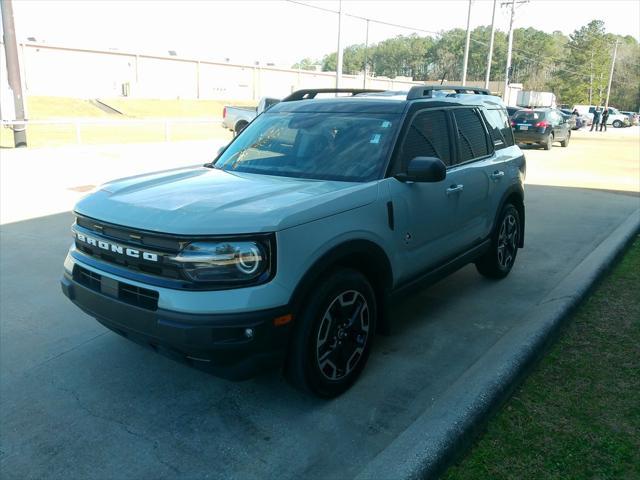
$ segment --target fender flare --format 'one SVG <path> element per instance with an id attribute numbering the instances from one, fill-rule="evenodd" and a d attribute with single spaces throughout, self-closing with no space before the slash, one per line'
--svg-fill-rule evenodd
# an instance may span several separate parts
<path id="1" fill-rule="evenodd" d="M 343 266 L 361 271 L 371 283 L 376 294 L 380 313 L 382 312 L 384 304 L 392 285 L 393 277 L 391 263 L 383 248 L 371 240 L 359 239 L 348 240 L 333 247 L 319 257 L 305 273 L 294 289 L 290 299 L 290 303 L 295 311 L 299 310 L 306 297 L 311 293 L 313 286 L 336 266 Z"/>

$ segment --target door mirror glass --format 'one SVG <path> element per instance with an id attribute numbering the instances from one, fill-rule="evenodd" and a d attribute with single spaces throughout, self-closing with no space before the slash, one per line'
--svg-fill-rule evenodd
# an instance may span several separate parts
<path id="1" fill-rule="evenodd" d="M 439 182 L 445 179 L 446 175 L 446 165 L 437 157 L 425 157 L 419 156 L 414 158 L 408 163 L 407 173 L 400 173 L 395 176 L 395 178 L 403 182 L 409 181 L 414 182 Z"/>

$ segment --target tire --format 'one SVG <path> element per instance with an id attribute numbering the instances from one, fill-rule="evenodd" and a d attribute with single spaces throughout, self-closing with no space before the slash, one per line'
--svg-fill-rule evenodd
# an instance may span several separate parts
<path id="1" fill-rule="evenodd" d="M 234 128 L 234 132 L 235 136 L 239 135 L 244 128 L 248 125 L 248 122 L 244 121 L 241 121 L 237 123 Z"/>
<path id="2" fill-rule="evenodd" d="M 501 279 L 507 276 L 511 270 L 515 262 L 518 248 L 519 238 L 521 230 L 519 213 L 513 204 L 506 204 L 503 208 L 497 223 L 491 237 L 491 245 L 489 251 L 482 256 L 476 263 L 477 271 L 484 276 L 495 279 Z"/>
<path id="3" fill-rule="evenodd" d="M 375 293 L 366 277 L 359 272 L 351 269 L 340 269 L 332 272 L 321 279 L 312 293 L 304 304 L 304 309 L 298 317 L 294 329 L 292 341 L 285 368 L 285 375 L 288 381 L 298 388 L 324 398 L 332 398 L 341 394 L 351 387 L 363 370 L 370 352 L 376 328 L 377 308 Z"/>
<path id="4" fill-rule="evenodd" d="M 571 136 L 571 132 L 569 130 L 565 139 L 566 140 L 561 141 L 560 143 L 562 147 L 567 147 L 569 144 Z"/>
<path id="5" fill-rule="evenodd" d="M 623 122 L 619 120 L 615 120 L 612 124 L 613 127 L 616 128 L 621 128 L 623 126 Z"/>
<path id="6" fill-rule="evenodd" d="M 552 133 L 550 133 L 547 138 L 547 141 L 543 145 L 544 150 L 550 150 L 553 146 L 554 137 Z"/>

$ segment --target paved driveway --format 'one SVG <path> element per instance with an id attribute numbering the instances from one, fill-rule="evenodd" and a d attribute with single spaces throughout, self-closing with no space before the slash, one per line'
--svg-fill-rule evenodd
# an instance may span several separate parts
<path id="1" fill-rule="evenodd" d="M 471 266 L 409 299 L 393 311 L 399 328 L 392 337 L 379 337 L 368 366 L 361 380 L 343 397 L 327 402 L 307 397 L 290 388 L 276 372 L 242 383 L 231 383 L 183 366 L 131 343 L 110 332 L 74 307 L 59 291 L 58 280 L 70 235 L 71 215 L 64 213 L 5 225 L 1 228 L 0 339 L 0 470 L 4 478 L 317 478 L 348 478 L 354 476 L 435 401 L 494 344 L 513 327 L 587 255 L 640 205 L 638 195 L 558 187 L 528 186 L 526 244 L 509 279 L 498 283 L 481 278 Z"/>

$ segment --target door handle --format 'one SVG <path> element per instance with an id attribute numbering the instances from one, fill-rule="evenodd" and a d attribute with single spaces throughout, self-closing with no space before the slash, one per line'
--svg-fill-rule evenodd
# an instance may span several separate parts
<path id="1" fill-rule="evenodd" d="M 496 170 L 498 171 L 494 171 L 491 175 L 490 173 L 490 178 L 494 180 L 498 180 L 499 179 L 505 175 L 504 171 L 502 171 Z"/>
<path id="2" fill-rule="evenodd" d="M 462 184 L 455 185 L 455 184 L 447 188 L 446 191 L 447 196 L 451 195 L 455 193 L 463 191 L 464 187 Z"/>

